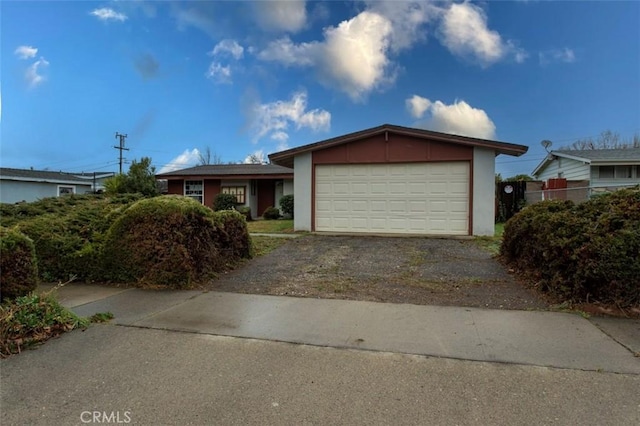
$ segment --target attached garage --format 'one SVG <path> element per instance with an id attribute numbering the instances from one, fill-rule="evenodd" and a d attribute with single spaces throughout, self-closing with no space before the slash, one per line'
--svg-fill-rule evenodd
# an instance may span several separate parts
<path id="1" fill-rule="evenodd" d="M 499 154 L 521 155 L 528 150 L 525 146 L 465 137 L 390 125 L 382 126 L 269 155 L 273 163 L 294 168 L 295 229 L 319 232 L 456 236 L 493 234 L 495 157 Z"/>
<path id="2" fill-rule="evenodd" d="M 420 234 L 469 235 L 469 162 L 441 162 L 435 163 L 411 163 L 336 165 L 320 165 L 315 168 L 315 230 L 319 232 L 334 232 Z"/>

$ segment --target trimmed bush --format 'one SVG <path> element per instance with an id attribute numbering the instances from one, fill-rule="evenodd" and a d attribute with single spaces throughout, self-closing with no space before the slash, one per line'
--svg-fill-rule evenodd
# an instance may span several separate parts
<path id="1" fill-rule="evenodd" d="M 214 203 L 214 211 L 233 210 L 237 204 L 237 199 L 235 195 L 231 194 L 225 194 L 221 193 L 215 196 Z"/>
<path id="2" fill-rule="evenodd" d="M 294 219 L 294 196 L 295 195 L 291 194 L 281 197 L 279 201 L 280 205 L 280 207 L 284 215 L 287 215 Z"/>
<path id="3" fill-rule="evenodd" d="M 251 212 L 251 208 L 247 206 L 241 206 L 235 209 L 239 212 L 239 213 L 243 215 L 246 221 L 251 221 L 252 219 Z"/>
<path id="4" fill-rule="evenodd" d="M 224 270 L 241 257 L 250 256 L 249 239 L 244 218 L 238 213 L 234 211 L 215 213 L 210 209 L 187 197 L 175 196 L 164 196 L 139 201 L 126 210 L 114 223 L 106 235 L 102 254 L 107 278 L 119 282 L 136 282 L 143 285 L 157 285 L 178 288 L 188 288 L 207 281 L 214 276 L 216 272 Z"/>
<path id="5" fill-rule="evenodd" d="M 505 261 L 535 280 L 539 288 L 562 301 L 580 302 L 595 301 L 615 304 L 624 307 L 640 305 L 640 189 L 628 189 L 598 196 L 577 206 L 570 202 L 552 201 L 541 202 L 525 208 L 505 224 L 501 255 Z"/>
<path id="6" fill-rule="evenodd" d="M 0 228 L 0 296 L 1 300 L 5 300 L 23 296 L 36 289 L 38 281 L 38 274 L 36 256 L 33 242 L 29 237 L 14 229 Z"/>
<path id="7" fill-rule="evenodd" d="M 281 217 L 279 209 L 271 206 L 266 208 L 262 215 L 263 219 L 270 220 L 275 220 L 280 218 Z"/>

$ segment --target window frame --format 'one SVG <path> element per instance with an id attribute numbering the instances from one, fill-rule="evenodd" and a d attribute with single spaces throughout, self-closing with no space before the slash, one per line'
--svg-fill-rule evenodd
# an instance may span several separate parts
<path id="1" fill-rule="evenodd" d="M 76 189 L 76 185 L 57 185 L 57 192 L 58 196 L 71 195 L 77 194 Z M 69 189 L 72 191 L 70 192 L 65 192 L 63 193 L 60 191 L 64 189 Z"/>
<path id="2" fill-rule="evenodd" d="M 183 185 L 183 195 L 190 198 L 194 199 L 204 205 L 204 180 L 184 180 Z M 187 189 L 187 185 L 196 185 L 198 182 L 200 186 L 200 190 L 194 189 L 196 190 Z"/>
<path id="3" fill-rule="evenodd" d="M 221 187 L 221 193 L 235 195 L 236 197 L 236 204 L 243 205 L 246 203 L 246 197 L 247 193 L 245 185 L 239 185 L 235 186 L 225 186 Z"/>

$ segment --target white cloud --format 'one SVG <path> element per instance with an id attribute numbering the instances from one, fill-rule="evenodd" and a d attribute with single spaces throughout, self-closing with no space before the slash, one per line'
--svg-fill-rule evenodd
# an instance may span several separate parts
<path id="1" fill-rule="evenodd" d="M 205 74 L 207 78 L 212 80 L 217 83 L 226 84 L 232 83 L 232 78 L 231 80 L 232 72 L 230 66 L 223 66 L 217 62 L 212 62 L 209 67 L 209 68 Z"/>
<path id="2" fill-rule="evenodd" d="M 49 66 L 49 62 L 42 57 L 41 58 L 28 67 L 25 72 L 25 79 L 30 88 L 34 88 L 44 82 L 46 78 L 42 73 L 42 69 Z"/>
<path id="3" fill-rule="evenodd" d="M 254 2 L 254 8 L 255 18 L 259 26 L 264 29 L 270 31 L 283 31 L 293 33 L 297 32 L 304 28 L 307 21 L 306 2 L 303 0 L 285 0 L 283 1 L 264 1 Z"/>
<path id="4" fill-rule="evenodd" d="M 278 62 L 286 66 L 313 66 L 320 58 L 320 53 L 319 49 L 320 43 L 317 42 L 294 44 L 288 36 L 286 36 L 277 40 L 270 42 L 265 49 L 258 53 L 258 58 L 262 60 Z"/>
<path id="5" fill-rule="evenodd" d="M 17 48 L 14 52 L 20 59 L 29 59 L 35 57 L 38 51 L 38 49 L 34 47 L 30 46 L 22 45 Z"/>
<path id="6" fill-rule="evenodd" d="M 572 63 L 576 61 L 576 57 L 575 52 L 571 49 L 566 47 L 561 49 L 552 49 L 545 51 L 539 53 L 539 63 L 542 65 L 546 65 L 550 63 Z"/>
<path id="7" fill-rule="evenodd" d="M 244 48 L 234 40 L 230 39 L 226 39 L 219 42 L 209 54 L 212 56 L 223 55 L 228 54 L 237 60 L 243 57 Z"/>
<path id="8" fill-rule="evenodd" d="M 483 66 L 488 66 L 504 58 L 509 54 L 513 54 L 517 62 L 522 62 L 526 57 L 524 50 L 517 48 L 512 40 L 505 42 L 497 31 L 490 30 L 487 25 L 487 18 L 485 12 L 478 6 L 466 2 L 464 3 L 452 4 L 442 17 L 439 36 L 442 43 L 453 54 L 463 58 L 468 58 L 478 62 Z"/>
<path id="9" fill-rule="evenodd" d="M 116 11 L 110 8 L 100 8 L 92 11 L 89 13 L 92 15 L 103 21 L 108 21 L 110 20 L 124 22 L 128 17 L 124 14 Z"/>
<path id="10" fill-rule="evenodd" d="M 287 142 L 289 127 L 294 126 L 296 130 L 303 128 L 308 128 L 314 131 L 328 131 L 330 127 L 331 115 L 328 111 L 319 109 L 307 110 L 307 95 L 305 91 L 300 91 L 293 94 L 290 100 L 286 101 L 277 101 L 265 104 L 255 103 L 250 112 L 250 124 L 254 134 L 253 141 L 256 142 L 260 139 L 268 135 L 271 139 L 281 142 Z"/>
<path id="11" fill-rule="evenodd" d="M 395 76 L 391 62 L 387 56 L 392 32 L 391 22 L 381 14 L 365 11 L 351 19 L 342 22 L 336 27 L 325 28 L 323 41 L 295 44 L 287 36 L 269 44 L 267 48 L 258 54 L 259 59 L 279 62 L 288 66 L 313 66 L 317 68 L 321 79 L 328 86 L 336 86 L 354 100 L 361 100 L 371 91 L 394 81 Z"/>
<path id="12" fill-rule="evenodd" d="M 418 98 L 417 104 L 420 106 L 419 111 L 424 105 L 428 105 L 418 117 L 414 113 L 410 108 L 410 112 L 417 118 L 421 117 L 428 111 L 430 117 L 423 121 L 416 124 L 417 127 L 440 132 L 465 136 L 487 139 L 491 139 L 495 138 L 495 125 L 484 110 L 472 107 L 463 100 L 457 100 L 452 104 L 448 105 L 440 101 L 431 102 L 430 100 L 414 95 L 414 97 L 406 100 L 407 107 L 413 99 Z"/>
<path id="13" fill-rule="evenodd" d="M 396 52 L 405 48 L 409 48 L 418 41 L 426 40 L 427 32 L 423 26 L 428 23 L 437 18 L 441 15 L 442 9 L 430 2 L 418 1 L 400 1 L 390 0 L 384 1 L 376 0 L 366 1 L 369 10 L 375 13 L 382 15 L 390 21 L 392 25 L 392 31 L 390 35 L 390 41 L 391 49 Z"/>
<path id="14" fill-rule="evenodd" d="M 282 143 L 286 143 L 287 142 L 289 138 L 288 134 L 282 131 L 277 131 L 271 134 L 271 139 Z"/>
<path id="15" fill-rule="evenodd" d="M 182 169 L 195 166 L 199 163 L 200 155 L 200 151 L 196 148 L 192 150 L 186 150 L 181 154 L 174 158 L 167 164 L 162 167 L 157 174 L 160 174 Z"/>
<path id="16" fill-rule="evenodd" d="M 325 31 L 326 41 L 324 47 L 323 61 L 321 67 L 324 76 L 337 83 L 342 90 L 355 100 L 359 100 L 371 90 L 395 79 L 395 76 L 389 73 L 390 60 L 386 57 L 389 46 L 389 39 L 392 29 L 390 21 L 381 15 L 365 11 L 348 21 L 341 22 L 337 28 L 330 28 Z"/>
<path id="17" fill-rule="evenodd" d="M 431 101 L 428 99 L 417 95 L 413 95 L 412 97 L 407 99 L 405 102 L 408 110 L 414 118 L 422 118 L 424 114 L 431 105 Z"/>

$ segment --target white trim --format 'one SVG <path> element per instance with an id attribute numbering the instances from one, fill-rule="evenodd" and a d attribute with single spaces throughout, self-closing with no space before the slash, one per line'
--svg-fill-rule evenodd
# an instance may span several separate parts
<path id="1" fill-rule="evenodd" d="M 188 179 L 190 180 L 185 179 L 184 181 L 183 179 L 183 196 L 189 197 L 194 199 L 198 196 L 191 195 L 187 195 L 186 192 L 186 188 L 187 182 L 200 182 L 202 187 L 202 191 L 201 198 L 202 196 L 201 203 L 203 206 L 205 203 L 205 190 L 204 179 L 199 180 L 197 179 Z"/>

